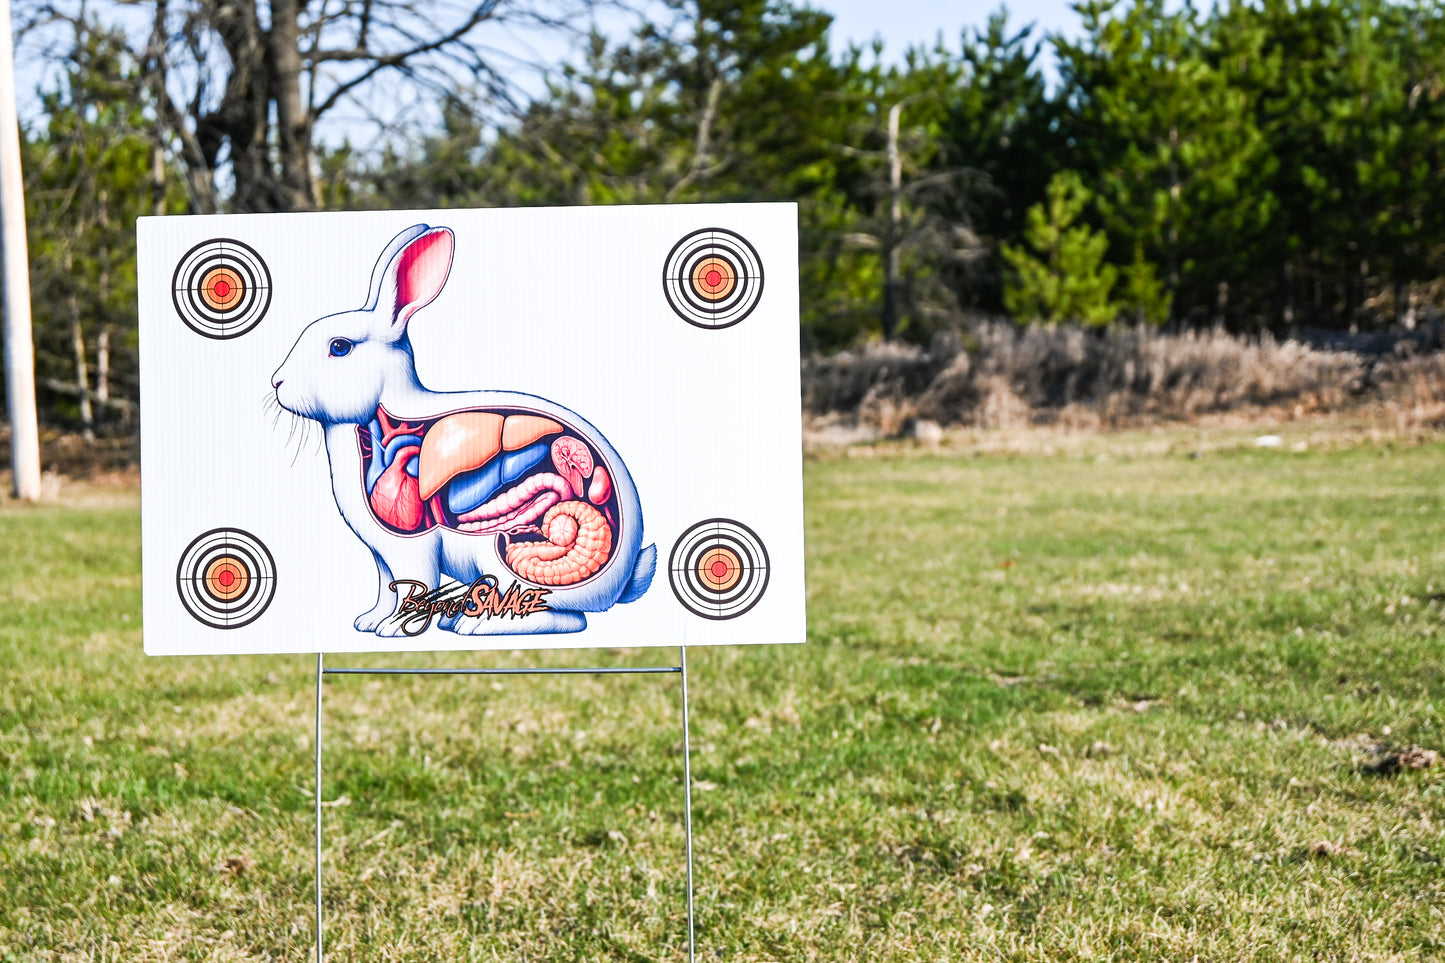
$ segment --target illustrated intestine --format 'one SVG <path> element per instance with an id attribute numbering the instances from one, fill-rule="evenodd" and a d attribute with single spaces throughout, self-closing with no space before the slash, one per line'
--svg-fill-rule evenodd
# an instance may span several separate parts
<path id="1" fill-rule="evenodd" d="M 541 527 L 545 542 L 513 542 L 506 547 L 506 563 L 522 578 L 544 585 L 566 585 L 581 581 L 599 571 L 610 554 L 612 546 L 612 529 L 600 512 L 587 502 L 574 500 L 558 504 L 547 511 Z"/>
<path id="2" fill-rule="evenodd" d="M 560 586 L 578 583 L 600 572 L 610 555 L 619 517 L 610 473 L 598 453 L 576 431 L 548 416 L 514 409 L 467 409 L 428 419 L 397 419 L 380 407 L 369 424 L 358 428 L 364 486 L 372 513 L 383 526 L 402 535 L 416 535 L 440 526 L 470 535 L 498 537 L 500 554 L 517 577 L 543 585 Z"/>

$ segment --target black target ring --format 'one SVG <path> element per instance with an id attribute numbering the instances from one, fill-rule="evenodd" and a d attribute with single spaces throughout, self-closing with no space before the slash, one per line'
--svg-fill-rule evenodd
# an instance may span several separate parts
<path id="1" fill-rule="evenodd" d="M 192 541 L 182 554 L 177 567 L 176 582 L 181 604 L 192 617 L 213 628 L 232 629 L 248 625 L 263 615 L 274 597 L 276 582 L 276 567 L 273 557 L 263 542 L 250 533 L 234 528 L 217 528 L 204 533 Z"/>
<path id="2" fill-rule="evenodd" d="M 694 615 L 713 620 L 727 620 L 743 615 L 757 604 L 766 590 L 770 575 L 770 563 L 765 544 L 751 528 L 732 519 L 712 518 L 693 525 L 675 541 L 669 559 L 669 583 L 677 600 Z"/>
<path id="3" fill-rule="evenodd" d="M 674 245 L 665 261 L 663 279 L 664 292 L 670 307 L 685 321 L 700 328 L 721 329 L 737 324 L 749 315 L 760 301 L 763 289 L 763 266 L 755 248 L 739 234 L 722 228 L 706 228 L 687 235 Z"/>
<path id="4" fill-rule="evenodd" d="M 240 337 L 254 328 L 264 318 L 271 303 L 271 277 L 264 259 L 251 247 L 235 239 L 219 238 L 202 242 L 189 250 L 177 265 L 172 282 L 173 305 L 182 321 L 196 333 L 211 339 L 224 340 Z"/>

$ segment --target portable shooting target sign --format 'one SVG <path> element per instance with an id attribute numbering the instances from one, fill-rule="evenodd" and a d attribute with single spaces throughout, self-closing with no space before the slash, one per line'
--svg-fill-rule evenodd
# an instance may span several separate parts
<path id="1" fill-rule="evenodd" d="M 143 218 L 138 226 L 142 419 L 144 640 L 149 655 L 316 652 L 317 952 L 321 957 L 321 702 L 324 676 L 384 671 L 437 673 L 656 672 L 680 674 L 684 715 L 689 947 L 693 919 L 686 646 L 805 640 L 796 207 L 789 204 Z M 324 652 L 680 645 L 678 665 L 631 669 L 350 669 L 325 666 Z"/>
<path id="2" fill-rule="evenodd" d="M 802 642 L 804 620 L 795 207 L 786 204 L 146 218 L 139 225 L 145 647 L 152 655 Z"/>

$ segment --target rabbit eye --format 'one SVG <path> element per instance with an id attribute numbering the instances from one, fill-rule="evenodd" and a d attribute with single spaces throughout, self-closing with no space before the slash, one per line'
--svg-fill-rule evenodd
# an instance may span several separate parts
<path id="1" fill-rule="evenodd" d="M 329 352 L 331 357 L 343 357 L 350 353 L 354 345 L 352 341 L 344 338 L 335 338 L 330 343 L 330 347 Z"/>

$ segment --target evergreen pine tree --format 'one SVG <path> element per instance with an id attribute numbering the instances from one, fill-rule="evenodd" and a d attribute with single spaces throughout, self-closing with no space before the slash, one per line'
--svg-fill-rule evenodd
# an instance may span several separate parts
<path id="1" fill-rule="evenodd" d="M 1049 323 L 1073 322 L 1089 326 L 1103 326 L 1117 319 L 1120 307 L 1110 298 L 1118 277 L 1117 268 L 1104 262 L 1108 251 L 1108 237 L 1085 224 L 1075 224 L 1092 197 L 1078 174 L 1064 171 L 1050 179 L 1045 202 L 1033 205 L 1026 214 L 1025 238 L 1029 248 L 1003 244 L 1002 255 L 1011 270 L 1005 282 L 1004 298 L 1007 309 L 1019 319 Z"/>

